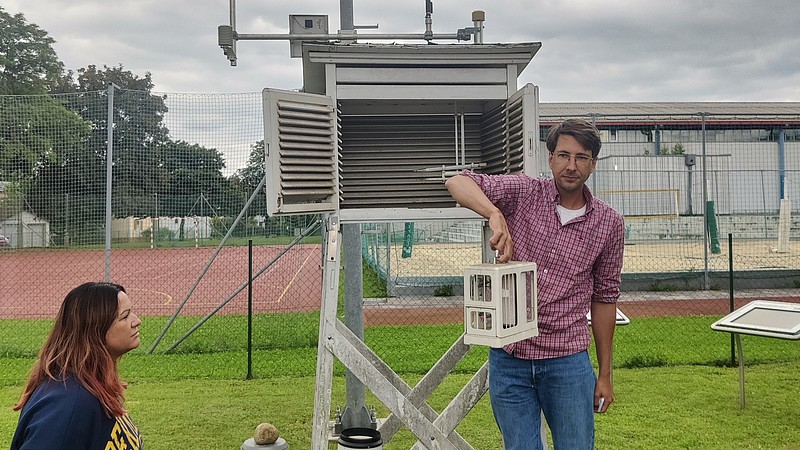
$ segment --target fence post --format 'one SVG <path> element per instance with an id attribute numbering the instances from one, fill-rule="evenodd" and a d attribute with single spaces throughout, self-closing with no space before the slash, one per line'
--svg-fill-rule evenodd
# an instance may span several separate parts
<path id="1" fill-rule="evenodd" d="M 708 184 L 707 165 L 706 142 L 706 113 L 700 111 L 701 123 L 701 137 L 702 159 L 702 184 L 703 204 L 707 206 L 703 210 L 703 220 L 704 228 L 703 236 L 704 244 L 703 248 L 704 256 L 704 283 L 703 288 L 706 290 L 710 288 L 709 269 L 709 257 L 708 252 L 709 244 L 708 240 L 709 236 L 708 211 Z"/>
<path id="2" fill-rule="evenodd" d="M 767 216 L 768 208 L 767 210 L 764 176 L 764 171 L 762 168 L 759 172 L 761 184 L 762 208 L 763 215 L 764 219 L 764 239 L 767 240 L 769 239 L 768 233 L 768 229 L 769 229 Z"/>
<path id="3" fill-rule="evenodd" d="M 729 264 L 729 312 L 733 312 L 735 310 L 734 295 L 734 283 L 733 260 L 733 246 L 732 233 L 728 233 Z M 731 366 L 735 364 L 735 346 L 734 333 L 730 333 Z"/>
<path id="4" fill-rule="evenodd" d="M 107 140 L 106 163 L 106 185 L 105 208 L 105 270 L 104 281 L 110 281 L 111 234 L 112 215 L 112 211 L 111 207 L 112 203 L 112 178 L 113 156 L 113 119 L 114 91 L 115 85 L 110 82 L 108 88 L 107 111 Z"/>
<path id="5" fill-rule="evenodd" d="M 249 380 L 253 379 L 252 366 L 252 333 L 253 299 L 253 291 L 252 287 L 253 275 L 253 240 L 248 238 L 248 288 L 247 292 L 248 306 L 247 335 L 247 370 L 246 379 Z"/>

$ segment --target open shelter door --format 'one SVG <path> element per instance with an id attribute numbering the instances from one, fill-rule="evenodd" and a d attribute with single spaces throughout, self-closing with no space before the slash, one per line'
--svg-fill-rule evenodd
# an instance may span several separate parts
<path id="1" fill-rule="evenodd" d="M 263 108 L 264 112 L 266 193 L 267 212 L 270 216 L 278 214 L 304 214 L 329 213 L 338 209 L 337 158 L 338 139 L 337 114 L 330 96 L 271 89 L 262 90 Z"/>

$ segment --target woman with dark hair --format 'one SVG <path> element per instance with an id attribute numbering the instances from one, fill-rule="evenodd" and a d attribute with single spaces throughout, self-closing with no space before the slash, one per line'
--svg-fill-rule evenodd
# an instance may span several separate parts
<path id="1" fill-rule="evenodd" d="M 142 449 L 142 441 L 139 431 L 128 415 L 123 405 L 126 383 L 120 380 L 117 365 L 119 357 L 140 345 L 139 328 L 141 321 L 132 311 L 132 304 L 123 287 L 117 284 L 90 282 L 78 286 L 68 293 L 61 306 L 52 329 L 34 364 L 24 391 L 14 410 L 21 410 L 19 422 L 10 449 Z"/>

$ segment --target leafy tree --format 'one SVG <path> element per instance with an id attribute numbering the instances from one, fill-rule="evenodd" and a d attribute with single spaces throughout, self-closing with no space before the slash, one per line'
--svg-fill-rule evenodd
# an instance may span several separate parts
<path id="1" fill-rule="evenodd" d="M 65 80 L 64 67 L 52 46 L 56 42 L 47 33 L 35 24 L 28 23 L 22 13 L 11 15 L 0 6 L 0 95 L 42 94 L 51 91 L 51 88 L 62 85 Z"/>
<path id="2" fill-rule="evenodd" d="M 222 174 L 225 164 L 223 157 L 219 151 L 183 141 L 170 141 L 160 147 L 159 151 L 164 172 L 165 182 L 163 189 L 165 200 L 164 210 L 167 214 L 184 216 L 198 214 L 205 209 L 203 215 L 224 214 L 238 214 L 241 204 L 240 196 L 231 186 Z M 214 212 L 208 211 L 212 207 Z"/>
<path id="3" fill-rule="evenodd" d="M 95 177 L 98 169 L 103 166 L 102 160 L 89 154 L 87 144 L 91 131 L 90 125 L 75 113 L 63 107 L 59 99 L 47 96 L 0 96 L 0 179 L 14 183 L 25 199 L 24 208 L 50 221 L 54 235 L 59 235 L 65 227 L 65 204 L 68 200 L 67 196 L 85 192 L 86 198 L 81 201 L 74 196 L 73 205 L 84 209 L 99 192 L 87 192 L 84 185 Z"/>
<path id="4" fill-rule="evenodd" d="M 164 182 L 164 178 L 158 151 L 159 146 L 169 141 L 168 130 L 162 122 L 167 109 L 164 96 L 155 95 L 151 92 L 154 86 L 150 73 L 141 78 L 121 66 L 97 68 L 94 64 L 78 70 L 73 90 L 77 95 L 70 96 L 68 106 L 94 125 L 89 146 L 95 154 L 105 159 L 108 135 L 107 89 L 112 83 L 115 87 L 112 117 L 113 125 L 114 215 L 120 216 L 153 214 L 155 197 Z M 98 174 L 96 183 L 104 183 L 105 176 Z"/>
<path id="5" fill-rule="evenodd" d="M 141 170 L 154 163 L 155 149 L 168 140 L 168 131 L 162 122 L 167 109 L 165 102 L 166 96 L 152 95 L 153 83 L 149 72 L 142 78 L 120 67 L 104 67 L 99 71 L 96 66 L 91 65 L 86 68 L 79 69 L 77 75 L 77 92 L 82 93 L 102 91 L 101 97 L 105 97 L 105 92 L 111 83 L 119 88 L 114 94 L 113 114 L 114 132 L 115 165 L 134 164 L 138 169 L 128 168 L 141 182 L 134 180 L 121 180 L 139 188 L 143 182 L 152 182 L 151 178 L 145 176 L 143 181 Z M 104 103 L 101 108 L 93 108 L 79 101 L 84 97 L 78 97 L 78 101 L 72 106 L 86 119 L 92 122 L 96 126 L 94 143 L 101 143 L 104 150 L 107 137 L 107 118 L 108 112 Z"/>
<path id="6" fill-rule="evenodd" d="M 78 115 L 62 106 L 59 102 L 48 96 L 0 96 L 0 150 L 0 179 L 7 181 L 19 181 L 31 180 L 44 166 L 64 164 L 69 155 L 84 149 L 90 130 L 89 124 L 82 120 Z"/>
<path id="7" fill-rule="evenodd" d="M 240 185 L 240 189 L 245 193 L 248 198 L 260 183 L 265 174 L 265 147 L 264 140 L 260 140 L 252 145 L 248 161 L 245 167 L 236 172 L 235 177 Z M 266 199 L 264 194 L 255 198 L 250 208 L 251 215 L 261 214 L 266 216 Z"/>
<path id="8" fill-rule="evenodd" d="M 0 180 L 12 183 L 16 198 L 23 199 L 36 214 L 50 221 L 57 239 L 71 235 L 74 242 L 88 242 L 103 234 L 102 216 L 109 126 L 113 126 L 113 212 L 115 216 L 152 215 L 158 210 L 159 195 L 163 198 L 159 214 L 189 214 L 192 207 L 180 198 L 202 195 L 207 206 L 212 206 L 217 214 L 235 214 L 239 212 L 243 195 L 236 178 L 226 180 L 222 174 L 225 164 L 219 151 L 181 141 L 172 141 L 163 120 L 167 111 L 166 96 L 152 94 L 154 85 L 149 72 L 141 77 L 119 66 L 114 67 L 90 65 L 75 72 L 65 71 L 52 46 L 55 41 L 36 25 L 27 23 L 22 14 L 10 15 L 0 7 Z M 114 84 L 114 94 L 111 117 L 113 125 L 108 124 L 108 87 Z M 76 230 L 88 230 L 84 236 L 76 236 Z M 24 96 L 19 94 L 47 94 L 52 95 Z"/>
<path id="9" fill-rule="evenodd" d="M 71 191 L 70 180 L 78 180 L 95 173 L 74 171 L 74 159 L 86 152 L 91 126 L 74 112 L 65 108 L 63 100 L 42 94 L 69 86 L 71 73 L 66 73 L 52 46 L 55 41 L 36 25 L 27 23 L 22 14 L 10 15 L 0 7 L 0 180 L 6 182 L 7 197 L 2 201 L 16 205 L 0 205 L 0 218 L 13 214 L 23 208 L 49 220 L 55 236 L 64 228 L 63 203 Z M 81 205 L 86 202 L 74 202 Z"/>
<path id="10" fill-rule="evenodd" d="M 662 146 L 660 152 L 661 155 L 685 155 L 685 148 L 680 142 L 671 147 L 669 146 Z"/>
<path id="11" fill-rule="evenodd" d="M 238 171 L 237 175 L 240 179 L 244 187 L 251 192 L 258 186 L 265 174 L 265 145 L 264 140 L 260 140 L 252 145 L 250 154 L 246 166 Z"/>

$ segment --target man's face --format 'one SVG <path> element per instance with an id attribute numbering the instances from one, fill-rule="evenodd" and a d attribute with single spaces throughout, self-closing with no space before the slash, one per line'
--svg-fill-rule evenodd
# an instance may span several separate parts
<path id="1" fill-rule="evenodd" d="M 565 194 L 577 192 L 581 192 L 584 184 L 594 170 L 596 162 L 592 157 L 591 151 L 585 148 L 573 137 L 569 135 L 561 135 L 558 139 L 554 152 L 549 154 L 549 163 L 557 187 L 560 193 Z"/>

